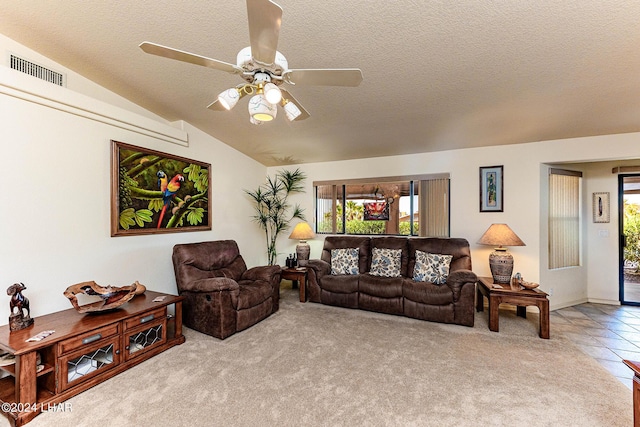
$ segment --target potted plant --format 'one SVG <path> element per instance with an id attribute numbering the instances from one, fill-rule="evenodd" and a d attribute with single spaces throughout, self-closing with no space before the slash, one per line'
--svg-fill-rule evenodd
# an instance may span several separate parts
<path id="1" fill-rule="evenodd" d="M 289 194 L 305 192 L 303 183 L 307 176 L 297 168 L 295 171 L 280 170 L 274 178 L 267 176 L 267 182 L 254 191 L 244 190 L 250 197 L 255 204 L 255 210 L 256 214 L 252 217 L 264 231 L 267 245 L 268 265 L 275 265 L 278 253 L 276 247 L 278 235 L 289 229 L 291 220 L 295 218 L 305 220 L 303 212 L 299 205 L 291 206 L 288 202 Z"/>

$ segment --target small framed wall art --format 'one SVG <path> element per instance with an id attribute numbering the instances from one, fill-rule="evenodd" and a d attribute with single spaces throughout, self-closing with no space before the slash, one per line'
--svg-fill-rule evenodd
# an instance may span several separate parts
<path id="1" fill-rule="evenodd" d="M 593 223 L 610 223 L 610 192 L 593 192 Z"/>
<path id="2" fill-rule="evenodd" d="M 211 230 L 210 186 L 209 182 L 211 165 L 209 164 L 119 142 L 112 140 L 111 205 L 111 236 L 116 236 Z"/>
<path id="3" fill-rule="evenodd" d="M 503 212 L 503 165 L 498 166 L 480 167 L 480 212 Z"/>

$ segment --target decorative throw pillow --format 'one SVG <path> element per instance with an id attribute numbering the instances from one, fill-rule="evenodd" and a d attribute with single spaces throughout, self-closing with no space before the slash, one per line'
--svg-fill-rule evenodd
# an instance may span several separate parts
<path id="1" fill-rule="evenodd" d="M 372 251 L 372 260 L 370 274 L 374 276 L 389 277 L 397 277 L 401 276 L 400 268 L 401 262 L 401 249 L 373 248 Z"/>
<path id="2" fill-rule="evenodd" d="M 442 284 L 446 283 L 450 268 L 450 264 L 452 259 L 452 255 L 434 254 L 417 250 L 416 251 L 416 261 L 413 276 L 413 280 L 416 281 L 428 282 L 436 284 Z"/>
<path id="3" fill-rule="evenodd" d="M 357 248 L 345 248 L 341 249 L 331 249 L 331 275 L 354 275 L 359 274 L 359 268 L 358 264 L 359 256 L 359 252 Z"/>

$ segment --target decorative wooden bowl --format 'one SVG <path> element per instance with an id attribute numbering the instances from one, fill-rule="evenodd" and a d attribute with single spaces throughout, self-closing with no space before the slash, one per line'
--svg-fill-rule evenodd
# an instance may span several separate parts
<path id="1" fill-rule="evenodd" d="M 136 295 L 136 291 L 140 291 L 139 286 L 145 287 L 137 282 L 131 285 L 120 287 L 114 287 L 110 286 L 104 287 L 99 285 L 93 281 L 75 284 L 69 287 L 64 291 L 64 295 L 68 298 L 75 309 L 80 313 L 85 313 L 104 312 L 116 309 L 130 300 Z M 80 306 L 77 295 L 83 295 L 83 298 L 95 301 Z"/>
<path id="2" fill-rule="evenodd" d="M 538 283 L 530 282 L 523 282 L 525 281 L 521 282 L 521 286 L 526 289 L 530 289 L 529 290 L 537 288 L 539 285 Z"/>

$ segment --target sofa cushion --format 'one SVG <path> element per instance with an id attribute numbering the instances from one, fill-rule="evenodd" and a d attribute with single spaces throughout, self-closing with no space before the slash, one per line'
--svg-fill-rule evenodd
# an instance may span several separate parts
<path id="1" fill-rule="evenodd" d="M 397 277 L 401 276 L 401 270 L 400 272 L 402 249 L 375 248 L 375 246 L 372 250 L 372 257 L 371 268 L 369 273 L 374 276 L 389 277 Z"/>
<path id="2" fill-rule="evenodd" d="M 326 292 L 344 294 L 353 293 L 357 293 L 358 289 L 359 277 L 351 275 L 328 275 L 323 277 L 321 284 L 321 289 Z"/>
<path id="3" fill-rule="evenodd" d="M 428 282 L 418 282 L 405 278 L 403 281 L 403 295 L 405 299 L 418 303 L 429 305 L 446 305 L 454 303 L 454 294 L 449 286 L 436 285 Z"/>
<path id="4" fill-rule="evenodd" d="M 434 254 L 417 250 L 415 255 L 416 259 L 413 275 L 413 281 L 428 282 L 440 285 L 445 283 L 449 274 L 450 264 L 453 257 L 450 255 Z"/>
<path id="5" fill-rule="evenodd" d="M 418 250 L 434 254 L 445 254 L 453 256 L 450 266 L 450 272 L 461 269 L 472 270 L 469 242 L 465 239 L 459 238 L 409 238 L 409 260 L 407 277 L 412 277 L 415 266 L 415 251 Z"/>
<path id="6" fill-rule="evenodd" d="M 411 275 L 412 271 L 408 271 L 407 269 L 409 254 L 408 237 L 383 236 L 385 237 L 371 237 L 371 249 L 377 248 L 392 249 L 394 250 L 401 249 L 400 271 L 400 275 L 407 277 Z"/>
<path id="7" fill-rule="evenodd" d="M 241 280 L 239 283 L 239 291 L 237 297 L 236 308 L 237 310 L 246 309 L 260 305 L 265 301 L 271 298 L 272 294 L 272 287 L 268 282 L 262 281 L 257 281 Z"/>
<path id="8" fill-rule="evenodd" d="M 354 275 L 359 274 L 358 259 L 358 248 L 343 248 L 339 249 L 331 249 L 331 275 Z"/>
<path id="9" fill-rule="evenodd" d="M 403 294 L 402 287 L 403 277 L 382 277 L 369 274 L 364 274 L 359 277 L 358 290 L 360 293 L 382 298 L 390 298 L 401 297 Z"/>
<path id="10" fill-rule="evenodd" d="M 359 256 L 358 265 L 360 274 L 368 271 L 370 263 L 370 257 L 371 239 L 366 236 L 326 236 L 322 252 L 320 259 L 330 264 L 331 262 L 331 250 L 345 248 L 357 248 L 359 252 Z"/>

